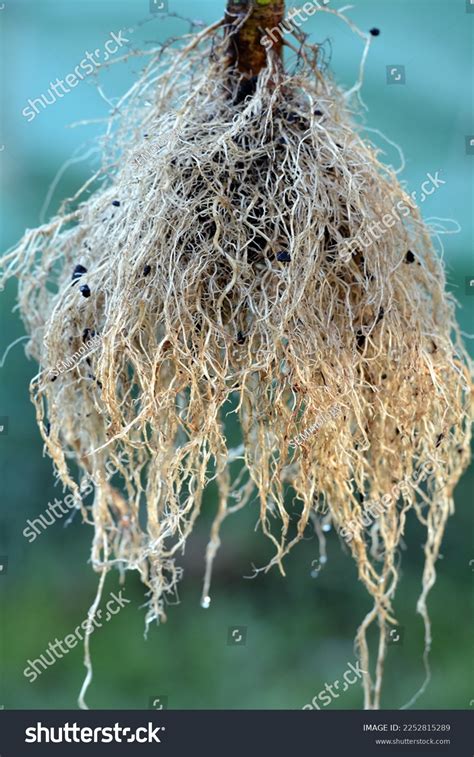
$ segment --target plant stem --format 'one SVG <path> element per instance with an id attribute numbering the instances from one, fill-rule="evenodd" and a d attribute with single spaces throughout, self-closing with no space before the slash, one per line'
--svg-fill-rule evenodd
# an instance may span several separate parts
<path id="1" fill-rule="evenodd" d="M 262 37 L 274 30 L 272 41 L 272 50 L 275 55 L 282 56 L 283 40 L 282 34 L 274 29 L 283 22 L 285 5 L 284 0 L 228 0 L 225 20 L 229 30 L 229 58 L 228 65 L 235 68 L 243 75 L 248 78 L 255 76 L 267 65 L 267 51 L 265 46 L 261 44 Z"/>

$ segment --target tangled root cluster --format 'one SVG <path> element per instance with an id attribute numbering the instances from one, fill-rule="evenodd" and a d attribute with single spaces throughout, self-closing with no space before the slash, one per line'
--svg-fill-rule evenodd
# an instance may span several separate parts
<path id="1" fill-rule="evenodd" d="M 269 53 L 269 67 L 254 81 L 242 81 L 222 68 L 221 31 L 196 38 L 185 50 L 157 53 L 112 117 L 105 142 L 101 187 L 78 203 L 74 197 L 50 223 L 27 233 L 17 247 L 5 256 L 6 274 L 19 277 L 21 311 L 31 338 L 28 349 L 41 368 L 31 387 L 43 440 L 63 483 L 73 491 L 85 519 L 95 527 L 91 563 L 104 576 L 108 569 L 137 570 L 149 591 L 147 623 L 164 618 L 182 572 L 178 561 L 198 517 L 205 488 L 212 480 L 218 484 L 218 505 L 207 551 L 203 604 L 208 604 L 212 565 L 223 520 L 238 508 L 258 506 L 261 529 L 274 545 L 273 564 L 283 572 L 283 559 L 311 524 L 322 538 L 322 526 L 331 523 L 339 533 L 352 520 L 359 524 L 348 546 L 374 606 L 358 629 L 357 646 L 363 670 L 369 671 L 367 632 L 374 621 L 381 632 L 375 677 L 365 675 L 366 707 L 378 707 L 386 641 L 398 577 L 398 552 L 409 510 L 426 526 L 425 567 L 418 609 L 425 621 L 427 647 L 431 638 L 425 598 L 435 579 L 435 566 L 446 521 L 453 510 L 453 489 L 469 459 L 469 366 L 454 318 L 454 302 L 446 295 L 444 273 L 419 213 L 391 170 L 380 163 L 377 150 L 361 138 L 346 108 L 343 93 L 319 71 L 314 49 L 304 45 L 300 69 L 290 76 Z M 433 471 L 425 487 L 414 483 L 365 527 L 362 517 L 369 500 L 378 500 L 429 461 Z M 53 368 L 98 334 L 100 345 L 57 376 Z M 229 450 L 225 417 L 235 413 L 241 428 L 241 446 Z M 388 214 L 394 222 L 367 245 L 367 231 Z M 97 484 L 92 505 L 82 502 L 83 481 L 92 476 Z M 111 480 L 105 466 L 114 463 L 120 473 Z"/>

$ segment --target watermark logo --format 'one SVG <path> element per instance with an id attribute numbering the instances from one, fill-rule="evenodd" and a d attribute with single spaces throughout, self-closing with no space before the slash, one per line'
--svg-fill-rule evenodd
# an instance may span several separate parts
<path id="1" fill-rule="evenodd" d="M 327 413 L 320 413 L 314 423 L 303 432 L 294 437 L 289 443 L 290 448 L 295 448 L 303 444 L 322 427 L 342 413 L 342 407 L 336 404 L 331 407 Z"/>
<path id="2" fill-rule="evenodd" d="M 100 346 L 102 338 L 100 335 L 94 335 L 92 338 L 87 340 L 73 355 L 58 363 L 52 370 L 48 371 L 48 377 L 51 381 L 55 381 L 59 376 L 66 372 L 69 372 L 85 355 L 89 355 Z"/>
<path id="3" fill-rule="evenodd" d="M 232 626 L 228 628 L 227 643 L 228 646 L 245 646 L 247 638 L 247 626 Z"/>
<path id="4" fill-rule="evenodd" d="M 319 574 L 327 560 L 327 557 L 324 555 L 320 555 L 319 559 L 314 559 L 311 563 L 311 569 L 310 574 L 311 578 L 318 578 Z"/>
<path id="5" fill-rule="evenodd" d="M 430 478 L 434 472 L 435 468 L 432 462 L 428 461 L 422 465 L 419 470 L 414 471 L 412 480 L 407 477 L 395 484 L 392 488 L 391 492 L 383 495 L 380 499 L 365 502 L 364 507 L 360 512 L 354 513 L 354 517 L 349 521 L 340 530 L 340 535 L 349 543 L 355 538 L 359 537 L 364 530 L 368 528 L 383 514 L 393 507 L 400 497 L 400 496 L 407 497 L 416 486 Z"/>
<path id="6" fill-rule="evenodd" d="M 28 105 L 22 110 L 22 114 L 30 123 L 44 109 L 61 99 L 79 84 L 85 78 L 96 71 L 101 65 L 105 63 L 125 45 L 129 44 L 129 39 L 123 36 L 124 31 L 120 30 L 116 33 L 110 31 L 109 38 L 105 41 L 103 50 L 98 48 L 92 52 L 85 50 L 85 56 L 74 69 L 74 73 L 68 73 L 63 79 L 57 78 L 54 82 L 50 81 L 48 90 L 36 98 L 28 100 Z"/>
<path id="7" fill-rule="evenodd" d="M 390 646 L 403 646 L 404 634 L 405 630 L 403 626 L 397 626 L 391 629 L 390 630 L 387 636 L 387 644 Z"/>
<path id="8" fill-rule="evenodd" d="M 154 695 L 149 698 L 149 709 L 158 710 L 164 710 L 168 709 L 168 695 Z"/>
<path id="9" fill-rule="evenodd" d="M 265 33 L 260 40 L 261 45 L 268 50 L 287 34 L 293 33 L 319 10 L 329 4 L 330 0 L 312 0 L 312 2 L 306 2 L 303 8 L 292 8 L 288 13 L 283 21 L 272 29 L 266 28 Z M 259 0 L 259 5 L 269 4 Z"/>
<path id="10" fill-rule="evenodd" d="M 465 286 L 466 294 L 469 295 L 474 295 L 474 275 L 470 276 L 467 276 L 465 280 Z"/>
<path id="11" fill-rule="evenodd" d="M 474 135 L 467 135 L 465 138 L 466 150 L 466 154 L 470 155 L 474 155 Z"/>
<path id="12" fill-rule="evenodd" d="M 406 84 L 406 77 L 405 66 L 397 64 L 386 65 L 386 72 L 387 84 Z"/>
<path id="13" fill-rule="evenodd" d="M 301 708 L 304 710 L 321 709 L 321 706 L 326 707 L 331 704 L 334 699 L 338 699 L 342 693 L 346 692 L 350 686 L 359 681 L 367 673 L 360 668 L 359 660 L 355 663 L 355 667 L 353 663 L 348 663 L 347 669 L 344 673 L 341 682 L 338 678 L 330 684 L 325 682 L 324 688 L 311 700 L 311 704 L 306 704 Z M 339 687 L 342 682 L 342 688 Z"/>
<path id="14" fill-rule="evenodd" d="M 434 192 L 438 190 L 440 186 L 446 184 L 446 181 L 441 179 L 439 176 L 440 171 L 436 171 L 434 177 L 429 171 L 426 175 L 428 179 L 421 184 L 421 189 L 420 202 L 423 203 L 426 199 L 427 196 L 431 196 Z M 414 202 L 418 202 L 417 193 L 415 189 L 410 195 Z"/>
<path id="15" fill-rule="evenodd" d="M 400 200 L 392 209 L 390 213 L 386 213 L 379 221 L 373 222 L 362 229 L 355 238 L 347 240 L 340 246 L 339 255 L 344 262 L 348 262 L 358 250 L 366 249 L 383 236 L 404 217 L 408 216 L 416 208 L 418 203 L 423 203 L 441 187 L 448 182 L 440 178 L 441 169 L 432 174 L 427 171 L 426 180 L 420 184 L 420 194 L 416 189 L 407 195 L 405 200 Z M 407 259 L 406 262 L 414 262 L 414 256 L 413 260 Z"/>
<path id="16" fill-rule="evenodd" d="M 160 13 L 168 13 L 168 0 L 150 0 L 149 6 L 151 14 Z"/>
<path id="17" fill-rule="evenodd" d="M 30 683 L 34 683 L 40 675 L 57 661 L 67 655 L 70 651 L 76 647 L 79 641 L 82 642 L 85 636 L 89 636 L 94 632 L 96 628 L 100 628 L 104 625 L 100 621 L 102 617 L 102 609 L 98 608 L 94 614 L 89 613 L 87 618 L 79 625 L 74 630 L 74 632 L 67 635 L 62 639 L 55 638 L 54 643 L 50 641 L 45 651 L 36 659 L 27 661 L 27 666 L 22 674 L 28 679 Z M 118 595 L 113 592 L 110 593 L 110 598 L 106 604 L 106 609 L 107 613 L 105 619 L 106 623 L 131 601 L 122 596 L 124 590 L 120 590 Z"/>
<path id="18" fill-rule="evenodd" d="M 80 487 L 80 498 L 78 499 L 72 494 L 67 494 L 64 498 L 60 500 L 56 497 L 53 505 L 49 502 L 47 508 L 36 518 L 27 520 L 27 525 L 23 531 L 23 536 L 27 539 L 29 543 L 33 543 L 41 533 L 58 520 L 80 506 L 81 499 L 83 499 L 94 491 L 94 487 L 101 487 L 111 479 L 119 470 L 119 464 L 123 463 L 128 460 L 127 452 L 124 451 L 119 454 L 116 464 L 109 460 L 105 463 L 106 475 L 100 472 L 94 475 L 90 475 L 82 480 Z"/>

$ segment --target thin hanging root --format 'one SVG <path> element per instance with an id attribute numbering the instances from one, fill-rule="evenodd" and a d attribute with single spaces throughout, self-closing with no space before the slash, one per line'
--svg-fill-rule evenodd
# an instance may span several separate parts
<path id="1" fill-rule="evenodd" d="M 227 41 L 217 26 L 194 38 L 184 49 L 164 48 L 152 54 L 142 75 L 116 109 L 106 132 L 101 189 L 65 206 L 49 224 L 30 232 L 4 257 L 5 275 L 19 278 L 19 305 L 30 339 L 27 350 L 41 365 L 31 389 L 45 445 L 64 484 L 82 496 L 72 472 L 74 466 L 98 483 L 92 505 L 81 503 L 86 520 L 95 526 L 91 563 L 101 576 L 94 614 L 108 569 L 137 570 L 149 593 L 146 625 L 166 618 L 166 606 L 174 601 L 182 571 L 177 562 L 198 517 L 205 488 L 216 479 L 220 498 L 207 552 L 203 602 L 208 606 L 212 565 L 220 543 L 220 527 L 228 513 L 258 501 L 260 526 L 276 549 L 271 564 L 284 571 L 283 558 L 302 537 L 309 519 L 351 531 L 350 551 L 374 605 L 359 628 L 356 641 L 364 676 L 365 708 L 379 708 L 387 632 L 395 622 L 392 603 L 398 581 L 397 562 L 406 519 L 414 514 L 426 528 L 425 569 L 418 609 L 425 622 L 427 651 L 431 638 L 426 602 L 447 517 L 453 510 L 452 490 L 469 461 L 471 368 L 454 318 L 455 302 L 445 292 L 445 274 L 420 215 L 390 169 L 379 163 L 377 151 L 361 139 L 342 92 L 318 68 L 318 50 L 304 43 L 297 74 L 285 73 L 274 54 L 252 85 L 221 69 Z M 241 469 L 232 475 L 224 422 L 231 406 L 241 425 Z M 373 622 L 380 628 L 378 657 L 372 678 L 366 633 Z M 81 695 L 81 707 L 92 676 L 88 634 L 86 638 L 86 679 Z M 74 358 L 89 338 L 99 336 L 100 344 L 90 355 Z M 376 518 L 369 517 L 370 506 L 389 495 L 389 501 Z M 433 467 L 424 486 L 417 483 L 416 474 L 427 462 Z M 54 367 L 70 358 L 68 370 L 52 377 Z M 296 531 L 290 529 L 295 502 L 300 510 Z"/>
<path id="2" fill-rule="evenodd" d="M 103 568 L 101 574 L 95 599 L 88 613 L 88 625 L 87 623 L 84 639 L 84 662 L 87 672 L 78 699 L 78 704 L 81 709 L 89 709 L 85 701 L 85 696 L 93 678 L 93 670 L 90 649 L 90 638 L 93 631 L 93 625 L 103 592 L 104 585 L 108 570 L 107 568 Z M 104 538 L 104 556 L 107 557 L 107 542 Z"/>

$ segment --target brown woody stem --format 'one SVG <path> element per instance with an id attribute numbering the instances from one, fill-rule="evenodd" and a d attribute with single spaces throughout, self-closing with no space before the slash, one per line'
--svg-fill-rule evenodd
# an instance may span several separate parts
<path id="1" fill-rule="evenodd" d="M 229 30 L 229 66 L 234 67 L 243 75 L 249 78 L 257 75 L 267 64 L 267 48 L 261 41 L 263 37 L 273 30 L 273 35 L 269 37 L 273 52 L 281 57 L 283 45 L 283 32 L 275 29 L 283 22 L 285 5 L 284 0 L 228 0 L 225 21 Z"/>

